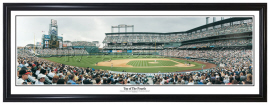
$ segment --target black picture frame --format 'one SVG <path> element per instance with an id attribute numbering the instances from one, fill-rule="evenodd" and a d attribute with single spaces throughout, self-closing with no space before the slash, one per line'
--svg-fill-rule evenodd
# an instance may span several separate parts
<path id="1" fill-rule="evenodd" d="M 131 3 L 65 3 L 4 3 L 3 6 L 3 101 L 6 102 L 266 102 L 267 100 L 267 35 L 267 3 Z M 11 11 L 24 11 L 22 10 L 35 11 L 39 10 L 42 11 L 56 11 L 54 10 L 63 11 L 92 11 L 90 10 L 101 11 L 105 10 L 108 11 L 146 11 L 144 10 L 155 11 L 159 10 L 162 11 L 182 11 L 180 10 L 191 11 L 193 10 L 200 11 L 259 11 L 259 44 L 260 48 L 259 58 L 260 62 L 259 67 L 259 94 L 257 95 L 248 94 L 244 95 L 225 95 L 203 94 L 205 95 L 197 94 L 179 94 L 175 95 L 167 94 L 147 95 L 135 94 L 121 95 L 113 94 L 115 95 L 107 94 L 102 95 L 98 94 L 85 95 L 75 94 L 40 94 L 36 95 L 30 94 L 17 95 L 11 94 L 11 27 Z"/>

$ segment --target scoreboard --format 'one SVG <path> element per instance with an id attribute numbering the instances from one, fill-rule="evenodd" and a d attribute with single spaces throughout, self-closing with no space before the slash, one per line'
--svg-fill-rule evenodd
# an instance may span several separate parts
<path id="1" fill-rule="evenodd" d="M 43 37 L 42 42 L 44 43 L 43 48 L 61 48 L 63 47 L 62 43 L 63 45 L 63 37 L 59 36 L 58 35 L 58 29 L 57 20 L 51 19 L 51 22 L 49 26 L 49 30 L 48 34 L 50 35 L 43 35 Z"/>
<path id="2" fill-rule="evenodd" d="M 59 41 L 55 41 L 51 40 L 49 41 L 50 45 L 49 43 L 50 47 L 51 48 L 59 48 Z"/>

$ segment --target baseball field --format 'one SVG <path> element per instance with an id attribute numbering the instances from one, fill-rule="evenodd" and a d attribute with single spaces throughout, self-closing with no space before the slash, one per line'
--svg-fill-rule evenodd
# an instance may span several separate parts
<path id="1" fill-rule="evenodd" d="M 175 72 L 193 70 L 201 70 L 203 65 L 204 67 L 207 65 L 206 63 L 189 61 L 184 59 L 174 58 L 170 58 L 168 57 L 166 58 L 158 56 L 143 56 L 145 55 L 137 56 L 138 55 L 128 56 L 127 55 L 119 56 L 106 55 L 104 56 L 79 56 L 67 57 L 69 56 L 56 57 L 42 58 L 53 62 L 55 62 L 73 66 L 84 67 L 88 67 L 96 69 L 108 70 L 115 71 L 121 71 L 141 73 L 147 73 L 168 72 Z"/>

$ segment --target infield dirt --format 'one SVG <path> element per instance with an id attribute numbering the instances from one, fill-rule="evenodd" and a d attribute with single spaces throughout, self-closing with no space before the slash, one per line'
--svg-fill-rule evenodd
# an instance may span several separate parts
<path id="1" fill-rule="evenodd" d="M 192 67 L 196 65 L 192 64 L 189 66 L 188 66 L 184 64 L 173 60 L 167 59 L 123 59 L 119 60 L 110 60 L 112 61 L 99 62 L 98 65 L 95 66 L 106 66 L 111 67 L 113 64 L 113 67 L 134 67 L 130 65 L 127 65 L 128 62 L 135 60 L 160 60 L 171 61 L 177 63 L 176 65 L 172 66 L 154 66 L 157 67 Z M 148 68 L 146 67 L 135 67 L 138 68 Z"/>

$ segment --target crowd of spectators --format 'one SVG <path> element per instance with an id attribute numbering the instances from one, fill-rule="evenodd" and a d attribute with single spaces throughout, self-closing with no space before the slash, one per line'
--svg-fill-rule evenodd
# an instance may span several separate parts
<path id="1" fill-rule="evenodd" d="M 210 29 L 210 30 L 199 33 L 193 33 L 195 34 L 181 36 L 181 41 L 183 41 L 197 39 L 206 37 L 215 36 L 228 34 L 232 34 L 239 33 L 248 32 L 252 31 L 252 23 L 250 22 L 248 23 L 236 24 L 232 26 L 225 26 L 221 28 L 214 29 Z"/>
<path id="2" fill-rule="evenodd" d="M 147 76 L 144 74 L 130 73 L 113 73 L 107 70 L 96 69 L 88 67 L 84 68 L 66 65 L 53 62 L 38 58 L 38 57 L 23 56 L 19 56 L 18 58 L 17 71 L 17 80 L 16 84 L 19 85 L 45 85 L 43 84 L 52 85 L 61 85 L 68 84 L 73 85 L 92 84 L 96 85 L 105 84 L 112 84 L 119 85 L 124 84 L 129 85 L 127 84 L 142 85 L 149 84 L 148 81 Z"/>
<path id="3" fill-rule="evenodd" d="M 173 50 L 169 51 L 169 53 L 165 51 L 163 51 L 164 55 L 167 56 L 181 57 L 185 58 L 187 57 L 194 58 L 209 59 L 214 61 L 212 62 L 214 62 L 219 65 L 220 64 L 224 64 L 224 68 L 228 70 L 232 70 L 233 71 L 237 69 L 242 71 L 242 68 L 244 71 L 248 69 L 252 66 L 252 50 L 248 49 L 242 49 L 238 48 L 240 49 L 232 49 L 210 50 Z"/>
<path id="4" fill-rule="evenodd" d="M 218 85 L 222 84 L 224 85 L 241 84 L 243 85 L 248 84 L 252 84 L 252 73 L 247 71 L 237 71 L 239 70 L 233 71 L 229 71 L 225 69 L 223 69 L 213 68 L 213 69 L 206 71 L 191 72 L 181 73 L 168 73 L 164 75 L 155 75 L 152 77 L 153 83 L 153 84 L 160 85 L 173 84 L 178 85 L 176 84 L 183 85 Z"/>
<path id="5" fill-rule="evenodd" d="M 181 46 L 178 48 L 192 48 L 196 47 L 209 46 L 217 46 L 215 47 L 220 46 L 225 46 L 240 45 L 245 45 L 250 44 L 252 43 L 252 39 L 235 39 L 233 40 L 225 40 L 210 42 L 204 43 L 190 44 Z"/>
<path id="6" fill-rule="evenodd" d="M 197 50 L 199 51 L 191 50 L 178 50 L 179 56 L 183 57 L 206 58 L 212 59 L 219 64 L 224 64 L 224 67 L 215 67 L 208 70 L 189 72 L 162 73 L 152 73 L 150 77 L 147 73 L 126 73 L 128 72 L 115 73 L 108 70 L 95 69 L 90 67 L 85 68 L 66 65 L 49 61 L 36 57 L 29 55 L 29 53 L 22 54 L 18 54 L 17 71 L 17 80 L 16 84 L 19 85 L 25 84 L 26 85 L 62 85 L 66 84 L 73 85 L 85 85 L 89 84 L 96 85 L 102 85 L 106 84 L 111 85 L 151 85 L 164 85 L 169 84 L 188 85 L 192 85 L 196 84 L 200 85 L 225 84 L 225 85 L 238 84 L 252 84 L 252 51 L 250 50 L 229 50 L 223 49 L 225 50 Z M 18 50 L 19 53 L 23 50 Z M 175 49 L 174 52 L 178 52 Z"/>
<path id="7" fill-rule="evenodd" d="M 71 42 L 72 46 L 95 46 L 92 42 L 84 41 L 75 41 Z"/>
<path id="8" fill-rule="evenodd" d="M 193 75 L 192 82 L 191 84 L 195 83 L 200 84 L 248 84 L 252 83 L 252 74 L 253 70 L 252 61 L 252 50 L 240 49 L 229 50 L 223 49 L 221 50 L 174 50 L 166 51 L 164 50 L 163 52 L 165 56 L 172 56 L 185 58 L 189 57 L 194 58 L 200 58 L 211 59 L 219 66 L 211 69 L 212 73 L 214 70 L 215 74 L 208 73 L 210 72 L 208 71 L 207 73 L 199 72 L 194 72 L 190 74 Z M 190 76 L 188 79 L 188 77 L 185 79 L 183 78 L 177 81 L 179 82 L 177 83 L 181 82 L 181 84 L 189 84 L 190 80 L 189 82 Z M 160 83 L 159 77 L 155 78 L 158 83 Z M 206 78 L 208 78 L 208 81 L 206 81 Z M 171 83 L 173 83 L 172 81 L 171 79 Z M 182 76 L 185 77 L 185 75 Z"/>
<path id="9" fill-rule="evenodd" d="M 246 23 L 235 24 L 231 26 L 230 25 L 217 28 L 214 28 L 210 29 L 200 32 L 189 33 L 183 34 L 174 34 L 176 33 L 168 34 L 130 34 L 108 35 L 105 38 L 103 42 L 106 43 L 116 43 L 131 42 L 135 43 L 140 42 L 179 42 L 196 39 L 208 37 L 213 36 L 223 35 L 228 34 L 240 33 L 247 32 L 251 32 L 252 30 L 252 22 L 250 21 Z"/>
<path id="10" fill-rule="evenodd" d="M 102 47 L 105 49 L 139 49 L 137 50 L 144 49 L 163 49 L 163 46 L 159 45 L 160 46 L 150 45 L 138 45 L 126 46 L 122 46 L 118 45 L 120 46 L 113 45 L 110 45 Z"/>
<path id="11" fill-rule="evenodd" d="M 43 55 L 41 56 L 50 55 L 69 55 L 78 54 L 76 55 L 81 54 L 88 54 L 88 52 L 84 49 L 36 49 L 36 54 Z"/>

